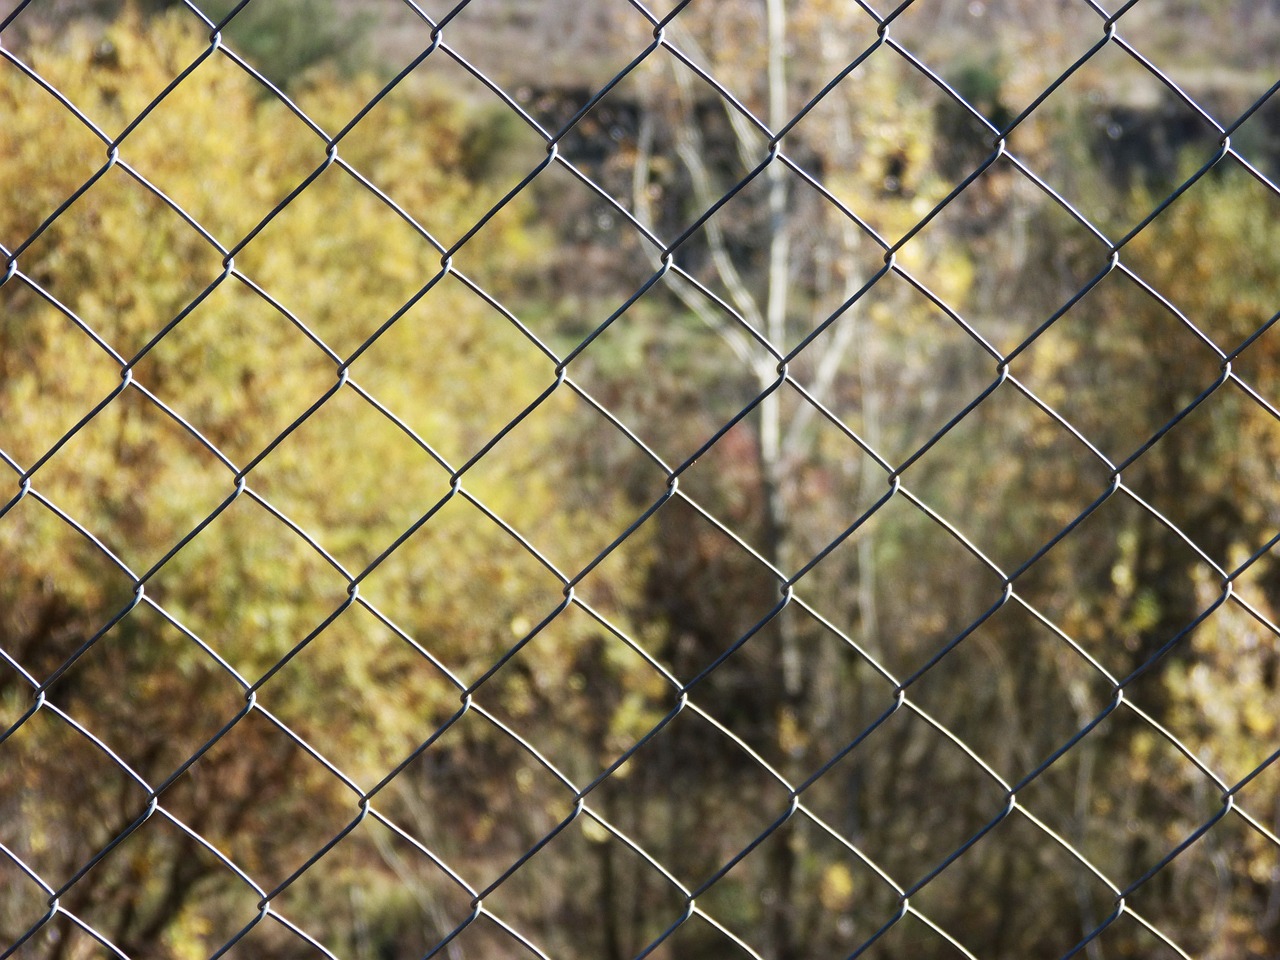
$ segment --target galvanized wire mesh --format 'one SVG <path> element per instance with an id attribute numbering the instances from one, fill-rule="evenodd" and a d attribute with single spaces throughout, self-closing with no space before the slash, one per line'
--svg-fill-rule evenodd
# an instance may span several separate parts
<path id="1" fill-rule="evenodd" d="M 929 3 L 735 7 L 720 29 L 759 28 L 748 83 L 699 32 L 718 17 L 694 4 L 617 3 L 602 31 L 627 25 L 613 62 L 578 64 L 570 15 L 535 36 L 546 84 L 517 90 L 474 4 L 395 7 L 413 23 L 386 50 L 416 49 L 353 110 L 323 118 L 230 40 L 234 24 L 271 0 L 247 0 L 219 17 L 188 0 L 173 12 L 200 44 L 119 129 L 27 55 L 42 0 L 23 0 L 0 24 L 2 66 L 51 119 L 99 142 L 96 161 L 24 236 L 3 236 L 9 369 L 71 351 L 26 352 L 18 312 L 35 301 L 113 382 L 27 450 L 0 446 L 13 483 L 0 517 L 14 571 L 55 542 L 56 561 L 14 596 L 73 595 L 90 569 L 105 584 L 78 619 L 16 624 L 0 633 L 6 688 L 26 705 L 3 718 L 4 956 L 1072 956 L 1217 956 L 1215 941 L 1265 957 L 1280 949 L 1274 674 L 1276 636 L 1264 574 L 1279 536 L 1267 467 L 1224 492 L 1239 507 L 1231 530 L 1203 521 L 1188 474 L 1130 482 L 1184 423 L 1207 422 L 1226 396 L 1257 430 L 1224 419 L 1225 443 L 1257 447 L 1278 418 L 1269 368 L 1241 365 L 1277 319 L 1261 315 L 1228 341 L 1213 317 L 1185 314 L 1134 250 L 1174 205 L 1238 167 L 1264 207 L 1278 198 L 1265 156 L 1237 143 L 1280 85 L 1263 86 L 1229 115 L 1195 97 L 1144 47 L 1142 1 L 1068 3 L 1078 49 L 1044 49 L 1023 104 L 1003 113 L 938 63 Z M 498 107 L 541 156 L 513 150 L 498 191 L 451 234 L 435 231 L 431 206 L 383 190 L 378 126 L 414 77 L 437 70 L 471 86 L 467 110 Z M 84 299 L 71 303 L 40 246 L 107 189 L 135 192 L 137 217 L 172 221 L 218 268 L 132 343 Z M 1202 132 L 1173 178 L 1130 223 L 1093 203 L 1088 181 L 1122 177 L 1098 167 L 1065 184 L 1044 158 L 1076 159 L 1053 141 L 1054 94 L 1120 62 Z M 210 198 L 164 192 L 170 172 L 131 159 L 134 146 L 178 98 L 217 81 L 216 69 L 249 76 L 298 165 L 295 186 L 263 208 L 241 208 L 253 168 L 211 178 Z M 383 313 L 343 324 L 293 311 L 272 286 L 282 271 L 318 284 L 307 248 L 273 264 L 278 226 L 326 188 L 374 208 L 416 258 Z M 551 259 L 595 258 L 562 276 L 623 293 L 611 310 L 585 295 L 548 322 L 548 289 L 512 303 L 492 257 L 471 254 L 526 202 L 539 212 L 568 203 L 599 238 Z M 910 131 L 870 169 L 822 112 L 887 62 L 906 93 L 858 87 L 890 125 L 920 104 L 978 132 L 929 190 L 906 186 Z M 1057 308 L 1036 314 L 1018 286 L 1042 264 L 984 262 L 983 210 L 1016 192 L 1063 223 L 1084 269 Z M 1035 382 L 1029 361 L 1096 291 L 1121 283 L 1160 311 L 1162 344 L 1096 372 L 1078 346 L 1061 361 L 1067 380 Z M 1147 530 L 1146 556 L 1107 563 L 1115 590 L 1138 599 L 1078 638 L 1060 584 L 1036 585 L 1062 546 L 1125 524 Z M 485 311 L 502 354 L 481 336 L 378 378 L 384 344 L 422 312 L 447 329 L 455 302 Z M 183 376 L 150 383 L 146 365 L 197 323 L 203 305 L 233 288 L 265 316 L 219 348 L 218 329 L 189 349 Z M 246 435 L 222 440 L 200 426 L 205 400 L 190 400 L 220 350 L 264 365 L 263 378 L 234 386 Z M 949 299 L 944 257 L 914 251 L 956 243 L 1005 290 L 987 301 L 1025 314 L 996 327 Z M 538 366 L 537 388 L 455 441 L 433 436 L 432 403 L 461 420 L 513 375 L 515 355 Z M 838 291 L 798 329 L 784 299 L 803 245 L 812 264 L 848 257 Z M 1153 542 L 1198 572 L 1190 617 L 1142 613 L 1143 586 L 1164 576 Z M 661 292 L 660 313 L 691 316 L 678 361 L 620 333 Z M 270 389 L 293 375 L 271 364 L 272 323 L 303 339 L 321 376 L 282 401 Z M 917 580 L 877 586 L 876 528 L 894 522 L 915 530 L 898 548 L 920 551 Z M 900 392 L 842 399 L 838 385 L 864 358 L 904 357 Z M 931 616 L 938 641 L 913 647 L 873 614 L 875 589 Z M 1046 786 L 1068 763 L 1104 764 L 1156 788 L 1110 794 L 1084 773 L 1061 791 Z M 182 504 L 180 528 L 148 552 L 125 543 L 158 500 Z M 130 429 L 186 459 L 191 477 L 129 463 Z M 352 494 L 341 483 L 408 447 L 417 471 Z M 1012 490 L 1027 498 L 995 511 L 1022 539 L 996 547 L 977 504 Z M 374 744 L 382 724 L 345 711 L 351 692 L 398 731 L 393 746 L 351 761 L 352 744 Z M 1169 406 L 1148 405 L 1134 368 L 1168 356 Z M 1194 710 L 1168 711 L 1170 674 L 1210 685 Z M 799 442 L 822 444 L 847 483 L 796 462 Z M 541 585 L 511 622 L 499 598 L 512 577 Z M 1220 708 L 1239 699 L 1256 712 L 1224 749 Z M 933 312 L 913 342 L 892 321 L 908 298 Z M 648 367 L 686 381 L 687 394 L 641 397 Z M 38 421 L 44 398 L 5 394 L 4 421 Z M 307 606 L 311 630 L 278 635 L 273 605 Z M 1127 438 L 1100 440 L 1090 425 L 1154 410 Z M 1067 472 L 1082 482 L 1046 516 L 1029 508 Z M 448 624 L 492 638 L 460 666 Z M 1016 615 L 1012 648 L 978 647 L 985 630 Z M 1224 654 L 1194 646 L 1208 622 L 1240 642 Z M 859 209 L 866 190 L 894 200 L 900 222 Z M 1259 282 L 1226 250 L 1209 275 Z M 347 225 L 326 219 L 297 242 L 323 247 Z M 216 689 L 231 708 L 211 718 L 185 706 Z M 116 246 L 108 223 L 76 219 L 92 245 Z M 344 253 L 347 273 L 381 282 L 359 247 Z M 676 609 L 660 641 L 635 610 Z M 1198 856 L 1212 889 L 1170 879 Z M 315 482 L 291 487 L 271 472 L 295 461 Z M 280 596 L 212 600 L 263 580 Z M 404 591 L 378 593 L 379 576 L 400 561 Z M 746 506 L 722 499 L 747 460 Z M 1025 756 L 1010 717 L 1044 732 Z M 805 46 L 826 42 L 844 59 L 835 72 Z M 247 429 L 259 403 L 275 417 L 265 436 Z M 569 423 L 545 449 L 530 424 Z M 504 36 L 535 35 L 540 6 Z M 467 381 L 454 361 L 492 354 Z M 118 505 L 111 534 L 99 528 L 103 500 Z M 1004 844 L 1004 880 L 981 858 Z M 234 523 L 249 524 L 243 540 L 211 540 Z M 982 467 L 954 471 L 957 443 Z M 334 537 L 332 515 L 369 539 Z M 423 157 L 457 148 L 423 137 Z M 217 578 L 246 550 L 229 588 Z M 654 133 L 663 110 L 687 115 Z M 230 142 L 220 164 L 252 153 Z M 890 321 L 865 323 L 876 302 Z"/>

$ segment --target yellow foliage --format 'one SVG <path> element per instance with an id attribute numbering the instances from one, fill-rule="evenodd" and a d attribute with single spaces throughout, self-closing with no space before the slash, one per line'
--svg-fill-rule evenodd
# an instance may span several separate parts
<path id="1" fill-rule="evenodd" d="M 441 251 L 328 154 L 325 141 L 216 50 L 120 141 L 117 160 L 17 258 L 17 274 L 0 287 L 0 448 L 37 492 L 96 538 L 129 568 L 125 572 L 30 496 L 0 518 L 0 645 L 41 680 L 132 601 L 134 581 L 157 564 L 139 611 L 156 604 L 252 685 L 294 653 L 258 690 L 258 702 L 367 790 L 428 737 L 460 704 L 460 689 L 428 660 L 428 654 L 469 684 L 562 601 L 562 583 L 451 485 L 451 475 L 555 381 L 554 365 L 507 320 L 441 267 Z M 188 637 L 176 662 L 158 643 L 155 618 L 134 612 L 99 640 L 94 650 L 118 651 L 136 677 L 125 686 L 86 655 L 53 690 L 72 715 L 94 701 L 94 733 L 130 762 L 152 763 L 169 726 L 218 729 L 245 703 L 200 680 L 226 672 Z M 410 79 L 339 146 L 337 154 L 446 244 L 454 243 L 501 192 L 468 176 L 460 144 L 466 116 Z M 129 14 L 102 33 L 76 29 L 30 62 L 112 139 L 120 134 L 163 87 L 208 47 L 187 12 L 147 20 Z M 0 243 L 15 251 L 53 210 L 107 163 L 107 147 L 26 77 L 8 68 L 0 76 Z M 543 550 L 592 526 L 606 543 L 630 522 L 620 496 L 580 496 L 550 456 L 562 431 L 560 395 L 520 427 L 520 454 L 485 461 L 485 506 Z M 252 795 L 266 836 L 283 848 L 306 824 L 290 809 L 276 763 L 311 764 L 264 723 L 236 727 L 239 753 L 199 766 L 229 794 Z M 518 219 L 504 218 L 466 244 L 467 264 L 505 263 L 508 277 L 530 268 L 535 248 Z M 321 116 L 351 118 L 379 88 L 370 77 L 344 81 L 320 72 L 297 95 Z M 518 661 L 553 687 L 579 674 L 570 666 L 586 630 L 562 629 L 557 643 L 531 643 Z M 307 810 L 355 812 L 353 795 L 325 772 Z M 169 933 L 174 955 L 196 955 L 205 921 L 189 916 Z M 628 730 L 640 711 L 626 702 L 599 706 Z M 383 553 L 446 498 L 448 503 L 387 560 Z M 30 691 L 11 677 L 0 701 L 10 713 Z M 44 836 L 40 815 L 25 819 L 31 845 Z M 650 672 L 646 666 L 607 664 L 609 673 Z M 145 774 L 159 784 L 175 765 L 156 765 Z M 276 206 L 314 173 L 312 183 L 281 210 Z M 350 606 L 351 580 L 366 571 Z M 523 706 L 535 715 L 546 693 Z"/>
<path id="2" fill-rule="evenodd" d="M 853 905 L 855 889 L 853 874 L 845 864 L 836 863 L 827 866 L 823 873 L 819 896 L 823 908 L 832 912 L 848 911 Z"/>

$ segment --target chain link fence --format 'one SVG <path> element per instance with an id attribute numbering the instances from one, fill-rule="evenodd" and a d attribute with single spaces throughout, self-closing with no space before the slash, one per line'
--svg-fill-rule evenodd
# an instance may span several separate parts
<path id="1" fill-rule="evenodd" d="M 12 481 L 0 512 L 0 945 L 4 957 L 1274 957 L 1280 954 L 1280 629 L 1276 301 L 1280 144 L 1272 5 L 1073 0 L 1056 3 L 517 3 L 191 2 L 153 11 L 22 0 L 0 22 L 1 454 Z"/>

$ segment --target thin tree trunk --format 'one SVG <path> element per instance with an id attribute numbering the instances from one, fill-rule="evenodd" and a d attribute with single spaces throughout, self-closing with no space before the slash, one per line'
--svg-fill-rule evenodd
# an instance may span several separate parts
<path id="1" fill-rule="evenodd" d="M 784 487 L 785 460 L 782 442 L 781 390 L 772 391 L 761 404 L 760 462 L 763 491 L 766 560 L 789 575 L 794 561 Z M 775 160 L 766 170 L 770 229 L 765 320 L 766 336 L 778 352 L 785 353 L 788 348 L 786 325 L 791 252 L 787 218 L 788 195 L 785 168 Z M 796 873 L 799 856 L 799 836 L 793 829 L 784 829 L 773 846 L 769 867 L 775 895 L 767 911 L 770 936 L 777 960 L 799 960 L 801 953 L 797 927 Z M 788 121 L 786 78 L 786 13 L 784 0 L 766 0 L 768 125 L 776 134 Z M 804 673 L 793 616 L 786 610 L 775 622 L 778 660 L 782 677 L 782 690 L 776 718 L 781 730 L 794 729 L 799 706 L 805 695 Z M 760 381 L 762 389 L 776 380 L 777 370 L 761 369 Z M 786 762 L 783 773 L 794 782 L 799 779 L 798 763 Z"/>

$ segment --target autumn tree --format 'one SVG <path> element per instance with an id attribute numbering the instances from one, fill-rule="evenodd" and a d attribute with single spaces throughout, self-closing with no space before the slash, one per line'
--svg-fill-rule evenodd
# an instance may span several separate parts
<path id="1" fill-rule="evenodd" d="M 720 957 L 750 948 L 775 957 L 845 956 L 875 936 L 882 957 L 1064 955 L 1087 936 L 1086 956 L 1157 955 L 1160 937 L 1115 908 L 1117 890 L 1136 883 L 1126 906 L 1190 951 L 1262 957 L 1275 951 L 1273 506 L 1272 189 L 1224 160 L 1117 251 L 1013 165 L 1014 155 L 1120 239 L 1199 167 L 1112 175 L 1096 75 L 1043 104 L 997 149 L 995 135 L 1098 35 L 1095 12 L 1021 1 L 903 9 L 886 37 L 853 5 L 736 2 L 682 9 L 646 59 L 545 149 L 594 92 L 531 88 L 524 58 L 476 59 L 544 128 L 540 133 L 438 50 L 347 131 L 380 82 L 326 65 L 273 73 L 258 21 L 230 25 L 225 44 L 286 89 L 314 129 L 241 68 L 188 9 L 32 47 L 29 62 L 106 134 L 95 137 L 9 60 L 4 62 L 0 235 L 5 254 L 0 446 L 19 492 L 0 515 L 4 737 L 0 755 L 0 841 L 55 890 L 131 824 L 135 829 L 68 890 L 62 904 L 132 956 L 206 956 L 258 917 L 260 899 L 339 956 L 422 956 L 463 923 L 442 955 L 528 955 L 471 897 L 552 956 Z M 535 53 L 563 36 L 615 30 L 620 49 L 591 49 L 594 90 L 654 39 L 643 12 L 623 6 L 518 18 Z M 1 935 L 14 940 L 45 914 L 49 894 L 9 856 L 0 866 L 18 894 L 0 908 Z M 248 933 L 243 952 L 287 958 L 313 949 L 271 916 Z M 57 957 L 96 949 L 62 916 L 34 944 Z M 471 3 L 445 34 L 469 53 L 487 26 Z M 950 58 L 938 26 L 992 43 Z M 1136 881 L 1206 823 L 1209 831 L 1146 882 Z M 534 177 L 464 244 L 454 244 L 531 172 Z M 977 113 L 943 91 L 905 55 L 922 57 Z M 134 124 L 155 95 L 197 58 L 197 68 Z"/>
<path id="2" fill-rule="evenodd" d="M 664 624 L 662 656 L 681 677 L 699 678 L 690 695 L 789 779 L 800 782 L 892 707 L 897 677 L 911 702 L 805 792 L 823 818 L 907 887 L 976 836 L 982 839 L 912 900 L 977 956 L 1065 952 L 1105 921 L 1116 893 L 1090 873 L 1089 859 L 1114 878 L 1135 881 L 1170 847 L 1166 834 L 1123 815 L 1146 806 L 1171 834 L 1213 816 L 1212 779 L 1177 764 L 1178 749 L 1141 715 L 1187 695 L 1181 667 L 1152 675 L 1113 717 L 1114 688 L 1206 610 L 1212 577 L 1170 527 L 1126 493 L 1108 498 L 1113 469 L 1220 376 L 1210 349 L 1200 379 L 1180 377 L 1194 335 L 1121 269 L 1091 290 L 1111 251 L 995 145 L 996 134 L 1097 39 L 1091 15 L 1056 5 L 988 4 L 950 10 L 977 37 L 1010 22 L 977 60 L 945 60 L 930 14 L 910 9 L 892 29 L 987 120 L 987 126 L 878 38 L 868 17 L 819 5 L 742 4 L 704 19 L 691 7 L 666 28 L 680 58 L 661 50 L 620 87 L 639 104 L 629 134 L 598 168 L 601 183 L 673 253 L 660 310 L 648 295 L 613 323 L 587 358 L 622 417 L 674 465 L 684 464 L 679 499 L 657 515 L 657 559 L 640 615 Z M 850 949 L 894 914 L 894 892 L 854 857 L 806 834 L 794 818 L 706 893 L 780 957 Z M 1110 49 L 1064 93 L 1088 108 L 1050 99 L 1009 138 L 1008 151 L 1121 236 L 1178 184 L 1165 169 L 1117 171 L 1098 73 L 1119 65 L 1158 88 L 1156 77 Z M 1191 430 L 1179 455 L 1168 436 L 1123 472 L 1205 512 L 1183 520 L 1194 542 L 1236 537 L 1240 526 L 1213 483 L 1187 484 L 1186 465 L 1253 420 L 1269 428 L 1270 409 L 1233 380 L 1217 396 L 1216 442 Z M 719 817 L 767 828 L 786 792 L 725 740 L 712 756 L 728 789 L 709 785 L 670 751 L 668 777 L 685 784 L 679 834 Z M 789 608 L 778 613 L 779 586 L 887 495 L 888 475 L 902 465 L 900 492 L 796 582 Z M 1159 221 L 1128 244 L 1122 263 L 1152 249 L 1181 264 L 1190 233 L 1164 234 Z M 602 243 L 657 266 L 658 256 L 598 203 Z M 1243 260 L 1244 284 L 1229 269 L 1201 268 L 1243 301 L 1258 297 L 1265 271 Z M 670 849 L 695 875 L 714 875 L 733 845 Z M 1145 950 L 1144 932 L 1117 924 L 1089 950 Z M 1159 902 L 1151 885 L 1138 910 L 1166 922 L 1190 887 Z M 791 127 L 810 97 L 865 52 L 867 58 Z M 1026 809 L 1005 817 L 1006 786 L 1027 779 Z M 974 182 L 899 246 L 953 186 L 973 173 Z M 1128 772 L 1133 785 L 1109 791 L 1102 769 Z M 1166 296 L 1194 274 L 1150 281 Z M 1236 343 L 1268 321 L 1260 310 L 1238 331 Z M 1047 821 L 1077 846 L 1066 852 L 1042 828 Z M 749 413 L 710 447 L 701 446 L 742 410 Z M 1270 841 L 1255 830 L 1247 845 L 1265 859 Z M 599 290 L 603 281 L 569 274 L 576 289 Z M 1240 210 L 1236 183 L 1216 209 Z M 767 131 L 786 128 L 772 160 Z M 1220 450 L 1220 462 L 1266 463 Z M 764 890 L 763 905 L 745 905 L 746 890 Z M 1117 641 L 1133 656 L 1112 659 Z"/>
<path id="3" fill-rule="evenodd" d="M 207 956 L 257 917 L 261 898 L 275 891 L 272 908 L 336 950 L 358 956 L 419 956 L 471 913 L 467 894 L 423 853 L 428 844 L 480 889 L 541 836 L 541 809 L 572 810 L 572 794 L 499 727 L 498 715 L 537 742 L 564 731 L 536 729 L 544 697 L 590 675 L 601 751 L 646 722 L 650 669 L 602 644 L 603 627 L 581 611 L 536 628 L 566 607 L 566 580 L 591 558 L 561 545 L 612 539 L 632 510 L 618 491 L 584 487 L 547 453 L 591 428 L 592 408 L 557 384 L 554 360 L 500 309 L 501 281 L 479 296 L 464 273 L 499 261 L 510 285 L 537 263 L 519 222 L 469 240 L 454 270 L 442 269 L 443 255 L 504 192 L 482 176 L 485 114 L 468 114 L 419 77 L 405 81 L 330 151 L 325 142 L 375 97 L 381 83 L 366 75 L 340 82 L 324 65 L 289 89 L 327 133 L 295 114 L 221 49 L 210 50 L 207 26 L 184 10 L 145 20 L 129 13 L 104 31 L 87 27 L 26 51 L 28 67 L 84 114 L 82 122 L 11 61 L 3 64 L 0 239 L 5 249 L 0 446 L 16 491 L 0 518 L 4 735 L 0 798 L 7 895 L 0 919 L 6 945 L 40 922 L 49 900 L 115 838 L 125 837 L 60 899 L 127 956 Z M 33 944 L 48 957 L 84 956 L 90 940 L 63 917 L 37 931 Z M 245 940 L 255 956 L 295 956 L 305 945 L 280 921 L 259 923 Z M 385 819 L 362 818 L 362 800 L 438 732 L 438 743 L 377 793 Z M 463 718 L 463 695 L 521 640 L 528 650 L 475 695 Z M 344 845 L 293 884 L 290 877 L 348 827 Z M 473 457 L 511 422 L 515 432 L 471 469 Z M 510 778 L 522 764 L 544 777 L 518 788 Z M 572 773 L 589 776 L 605 759 L 589 757 Z M 151 103 L 191 63 L 195 70 Z"/>

